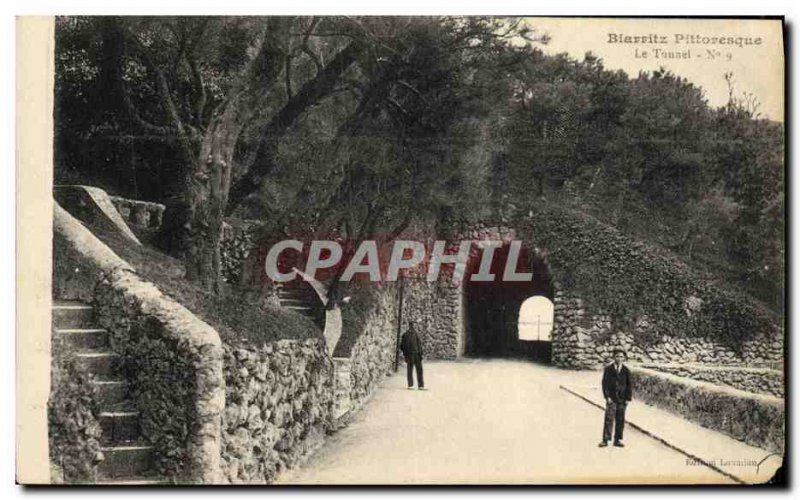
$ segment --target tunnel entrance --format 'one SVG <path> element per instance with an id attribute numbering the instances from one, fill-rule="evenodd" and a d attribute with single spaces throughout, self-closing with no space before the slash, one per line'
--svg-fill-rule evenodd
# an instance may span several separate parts
<path id="1" fill-rule="evenodd" d="M 516 270 L 520 273 L 533 273 L 530 281 L 504 281 L 503 275 L 511 247 L 509 243 L 495 250 L 490 272 L 495 275 L 493 281 L 472 281 L 471 277 L 478 272 L 482 251 L 478 245 L 474 245 L 465 275 L 464 289 L 465 337 L 465 355 L 472 357 L 499 357 L 522 358 L 550 364 L 550 338 L 532 338 L 527 334 L 520 335 L 520 312 L 522 304 L 531 297 L 542 297 L 552 302 L 554 297 L 549 269 L 543 260 L 525 247 L 521 248 Z M 552 317 L 543 319 L 552 323 Z"/>

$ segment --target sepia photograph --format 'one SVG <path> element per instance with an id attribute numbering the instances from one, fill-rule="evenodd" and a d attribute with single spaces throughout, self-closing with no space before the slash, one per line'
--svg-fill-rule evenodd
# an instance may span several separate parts
<path id="1" fill-rule="evenodd" d="M 67 16 L 17 17 L 17 482 L 23 484 L 149 486 L 194 485 L 356 486 L 550 485 L 786 485 L 787 413 L 785 31 L 783 17 L 296 16 Z"/>

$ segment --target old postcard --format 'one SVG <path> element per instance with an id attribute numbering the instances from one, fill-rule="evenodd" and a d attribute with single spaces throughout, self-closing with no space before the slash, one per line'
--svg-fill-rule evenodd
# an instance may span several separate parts
<path id="1" fill-rule="evenodd" d="M 18 186 L 17 479 L 22 484 L 507 485 L 782 484 L 785 480 L 785 235 L 784 26 L 781 18 L 677 18 L 290 16 L 64 17 L 20 17 L 17 24 Z"/>

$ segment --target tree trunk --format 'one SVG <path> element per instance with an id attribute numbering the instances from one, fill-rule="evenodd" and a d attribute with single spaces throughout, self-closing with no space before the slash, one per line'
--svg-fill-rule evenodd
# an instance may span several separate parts
<path id="1" fill-rule="evenodd" d="M 212 121 L 201 143 L 199 154 L 193 166 L 185 193 L 185 205 L 188 210 L 188 223 L 185 231 L 188 242 L 187 251 L 184 257 L 187 277 L 210 291 L 219 292 L 221 276 L 220 246 L 225 212 L 231 180 L 231 169 L 238 128 L 234 122 L 234 112 L 231 105 L 221 117 Z"/>

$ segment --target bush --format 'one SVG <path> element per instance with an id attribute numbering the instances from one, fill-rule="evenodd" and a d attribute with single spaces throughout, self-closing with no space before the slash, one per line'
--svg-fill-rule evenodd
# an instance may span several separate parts
<path id="1" fill-rule="evenodd" d="M 75 483 L 90 482 L 95 480 L 97 465 L 103 460 L 100 442 L 102 432 L 98 419 L 99 411 L 92 377 L 78 366 L 73 349 L 53 332 L 52 336 L 51 379 L 51 391 L 48 403 L 48 421 L 50 462 L 61 470 L 64 482 Z"/>

